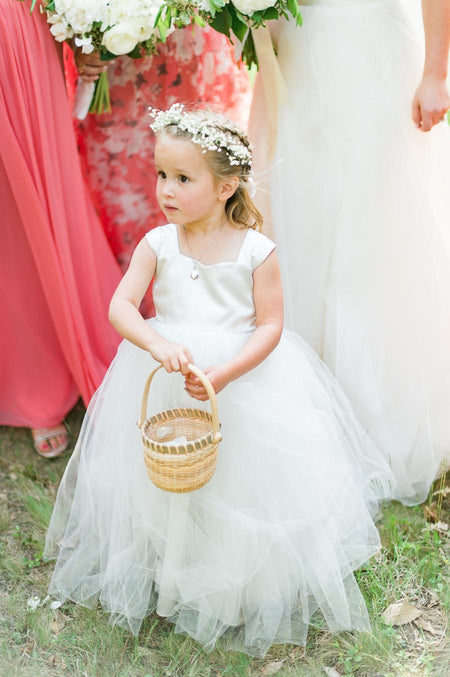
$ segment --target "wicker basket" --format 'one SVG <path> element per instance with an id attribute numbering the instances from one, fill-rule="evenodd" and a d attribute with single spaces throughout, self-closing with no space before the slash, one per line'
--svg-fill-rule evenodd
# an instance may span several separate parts
<path id="1" fill-rule="evenodd" d="M 189 365 L 190 370 L 200 379 L 208 394 L 211 407 L 211 413 L 198 409 L 185 408 L 166 410 L 147 419 L 147 405 L 150 385 L 155 374 L 163 365 L 159 365 L 149 376 L 144 388 L 139 426 L 141 430 L 144 450 L 144 458 L 148 476 L 156 486 L 166 491 L 178 493 L 190 492 L 200 488 L 210 480 L 215 470 L 219 443 L 222 438 L 218 416 L 216 396 L 213 387 L 203 372 L 193 365 Z M 171 442 L 183 436 L 187 438 L 187 443 Z"/>

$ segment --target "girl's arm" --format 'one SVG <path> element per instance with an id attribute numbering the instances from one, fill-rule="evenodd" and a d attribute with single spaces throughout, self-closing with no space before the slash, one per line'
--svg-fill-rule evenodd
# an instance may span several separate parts
<path id="1" fill-rule="evenodd" d="M 229 362 L 211 367 L 205 370 L 213 386 L 216 393 L 220 392 L 227 384 L 259 365 L 273 350 L 277 345 L 280 339 L 283 327 L 283 300 L 280 274 L 277 257 L 274 250 L 261 265 L 254 271 L 253 276 L 254 283 L 253 292 L 256 314 L 256 328 L 245 345 Z M 189 373 L 186 379 L 186 390 L 193 398 L 204 401 L 208 398 L 207 393 L 197 377 Z"/>
<path id="2" fill-rule="evenodd" d="M 169 342 L 148 325 L 139 311 L 140 304 L 148 288 L 156 270 L 156 255 L 144 237 L 136 248 L 127 271 L 118 286 L 111 300 L 109 311 L 110 322 L 121 335 L 139 347 L 149 352 L 155 360 L 160 361 L 168 372 L 180 371 L 184 374 L 188 373 L 188 363 L 193 361 L 190 351 L 184 346 Z"/>
<path id="3" fill-rule="evenodd" d="M 422 0 L 422 8 L 425 33 L 425 43 L 426 49 L 423 76 L 413 100 L 412 109 L 412 117 L 418 128 L 422 131 L 427 132 L 436 124 L 441 121 L 450 106 L 450 99 L 446 84 L 450 39 L 450 0 Z"/>

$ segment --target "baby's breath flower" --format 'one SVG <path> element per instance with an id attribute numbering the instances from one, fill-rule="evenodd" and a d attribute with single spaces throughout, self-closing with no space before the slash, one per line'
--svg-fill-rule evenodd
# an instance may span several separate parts
<path id="1" fill-rule="evenodd" d="M 251 151 L 244 145 L 234 133 L 220 129 L 212 122 L 200 119 L 196 115 L 185 111 L 183 104 L 175 103 L 166 111 L 162 111 L 149 107 L 149 115 L 155 121 L 149 125 L 156 135 L 169 125 L 176 125 L 180 129 L 189 133 L 193 142 L 201 146 L 204 153 L 208 150 L 226 153 L 229 159 L 230 165 L 240 165 L 251 167 L 252 159 Z"/>

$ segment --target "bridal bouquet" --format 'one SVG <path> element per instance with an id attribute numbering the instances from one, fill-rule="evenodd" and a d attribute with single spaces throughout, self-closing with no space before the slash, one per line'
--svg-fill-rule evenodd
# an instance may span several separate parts
<path id="1" fill-rule="evenodd" d="M 185 25 L 185 16 L 181 22 L 173 14 L 163 0 L 42 0 L 42 5 L 47 17 L 51 32 L 56 40 L 61 42 L 70 39 L 87 54 L 97 51 L 101 59 L 107 61 L 121 55 L 137 58 L 154 53 L 158 42 L 165 41 L 168 32 L 178 25 Z M 82 119 L 88 111 L 99 113 L 111 110 L 107 75 L 104 71 L 95 83 L 80 82 L 77 91 L 75 110 L 77 117 Z M 196 20 L 192 15 L 188 21 Z"/>
<path id="2" fill-rule="evenodd" d="M 217 31 L 224 34 L 233 41 L 233 34 L 241 44 L 241 54 L 243 59 L 248 66 L 254 64 L 258 67 L 258 59 L 251 30 L 266 26 L 267 21 L 283 18 L 289 19 L 289 15 L 296 21 L 297 25 L 303 25 L 299 7 L 298 0 L 166 0 L 167 11 L 175 16 L 192 16 L 196 13 L 208 24 Z"/>
<path id="3" fill-rule="evenodd" d="M 299 26 L 302 21 L 297 0 L 41 0 L 41 6 L 46 13 L 51 32 L 56 40 L 61 42 L 70 39 L 85 53 L 99 52 L 101 60 L 107 61 L 121 55 L 137 58 L 154 53 L 159 42 L 165 42 L 167 36 L 172 30 L 195 23 L 203 26 L 207 24 L 230 39 L 235 37 L 241 48 L 242 57 L 248 65 L 259 64 L 251 29 L 257 29 L 270 20 L 293 17 Z M 95 83 L 80 82 L 76 92 L 75 113 L 80 120 L 90 111 L 98 113 L 111 110 L 107 75 L 104 71 Z M 33 0 L 32 9 L 37 1 Z"/>

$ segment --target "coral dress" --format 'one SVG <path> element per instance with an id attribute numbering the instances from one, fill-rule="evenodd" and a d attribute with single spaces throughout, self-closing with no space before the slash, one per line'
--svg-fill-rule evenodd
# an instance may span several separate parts
<path id="1" fill-rule="evenodd" d="M 441 123 L 426 134 L 417 131 L 411 119 L 411 101 L 423 73 L 424 39 L 419 0 L 301 0 L 302 28 L 286 21 L 277 24 L 278 59 L 287 94 L 278 111 L 277 144 L 271 172 L 271 206 L 274 236 L 278 244 L 285 297 L 287 327 L 299 332 L 323 358 L 348 396 L 358 418 L 391 463 L 398 483 L 397 497 L 409 505 L 424 500 L 444 458 L 450 461 L 450 191 L 450 128 Z M 255 96 L 255 113 L 261 115 L 263 96 Z"/>
<path id="2" fill-rule="evenodd" d="M 53 40 L 44 17 L 37 11 L 29 15 L 29 3 L 3 0 L 0 4 L 0 173 L 1 235 L 0 258 L 0 315 L 3 321 L 0 336 L 0 424 L 35 427 L 51 426 L 62 420 L 81 394 L 86 404 L 102 379 L 119 341 L 107 320 L 108 302 L 121 276 L 88 196 L 82 177 L 61 68 Z"/>
<path id="3" fill-rule="evenodd" d="M 210 105 L 246 128 L 251 98 L 251 92 L 247 71 L 243 65 L 238 65 L 233 56 L 232 47 L 226 38 L 212 29 L 195 26 L 175 31 L 154 57 L 138 59 L 120 56 L 108 70 L 112 107 L 111 114 L 90 115 L 76 126 L 82 162 L 92 195 L 110 245 L 121 267 L 125 271 L 135 247 L 149 229 L 166 222 L 155 198 L 156 174 L 153 159 L 155 138 L 149 128 L 148 107 L 166 109 L 176 102 L 198 105 Z M 69 60 L 68 79 L 72 87 L 77 77 Z"/>
<path id="4" fill-rule="evenodd" d="M 174 623 L 177 632 L 188 634 L 210 649 L 222 635 L 225 647 L 263 656 L 272 643 L 305 643 L 308 626 L 318 611 L 332 631 L 369 628 L 367 612 L 353 572 L 379 548 L 378 532 L 371 518 L 379 500 L 392 490 L 390 468 L 355 420 L 344 395 L 325 366 L 301 338 L 287 331 L 276 348 L 260 366 L 228 385 L 217 397 L 223 436 L 216 471 L 209 484 L 189 494 L 171 494 L 155 487 L 146 475 L 140 433 L 136 425 L 145 379 L 156 364 L 149 353 L 124 340 L 104 381 L 90 404 L 77 445 L 63 477 L 47 537 L 45 555 L 57 558 L 49 592 L 91 607 L 99 600 L 115 622 L 137 633 L 144 617 L 154 610 Z M 171 224 L 153 230 L 146 236 L 158 259 L 154 288 L 156 317 L 147 321 L 165 338 L 188 346 L 199 367 L 226 362 L 242 348 L 254 330 L 253 272 L 275 248 L 270 239 L 248 229 L 237 260 L 208 266 L 198 264 L 199 279 L 191 279 L 193 260 L 180 253 L 176 226 Z M 150 389 L 149 415 L 174 406 L 203 406 L 186 395 L 182 376 L 159 371 Z"/>

